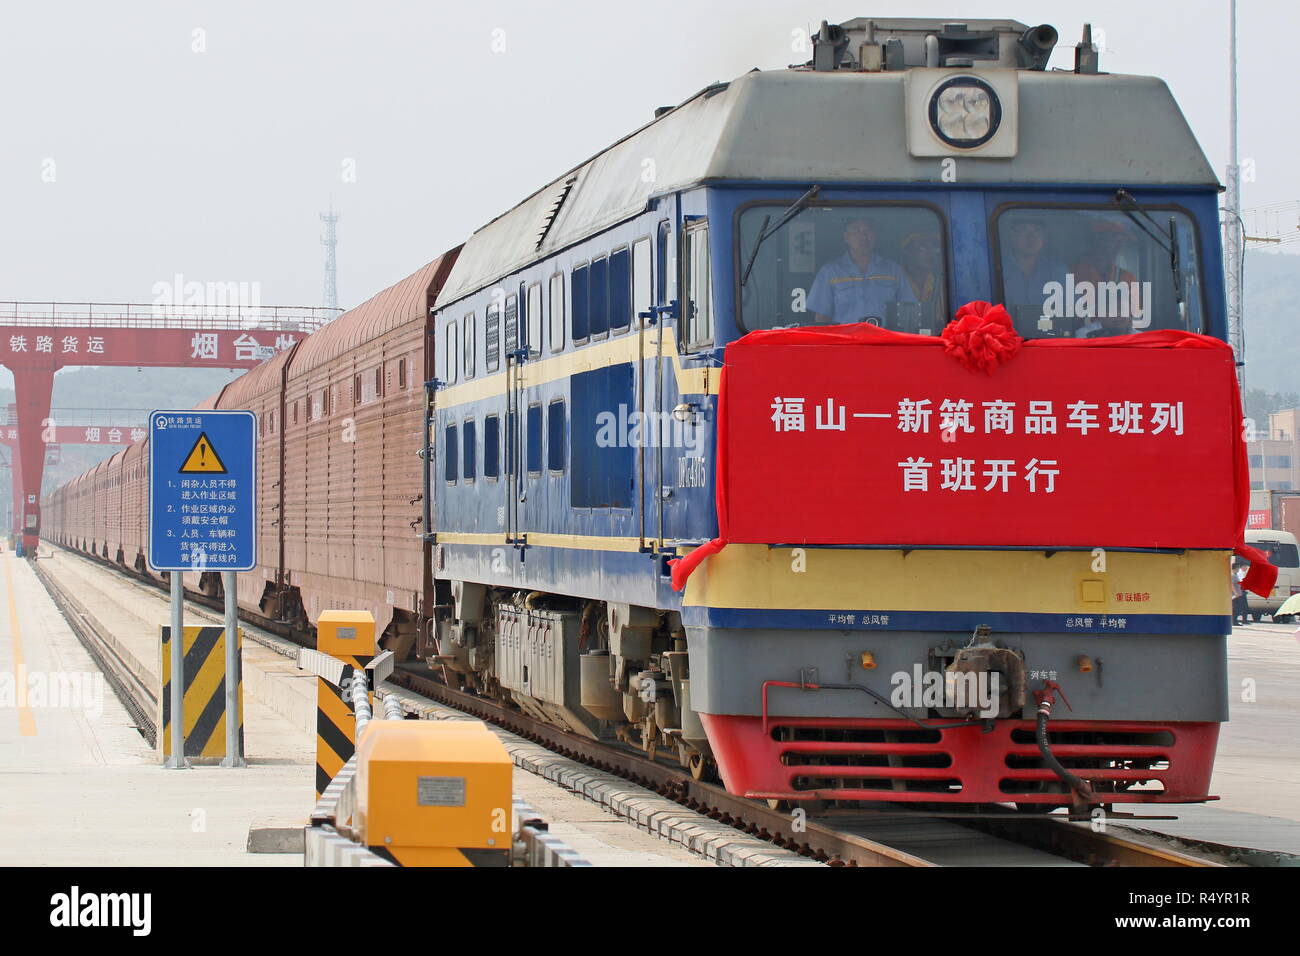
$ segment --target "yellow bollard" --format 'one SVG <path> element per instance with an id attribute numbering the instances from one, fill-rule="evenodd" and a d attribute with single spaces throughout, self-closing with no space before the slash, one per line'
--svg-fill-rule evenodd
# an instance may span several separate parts
<path id="1" fill-rule="evenodd" d="M 318 677 L 316 784 L 317 799 L 355 751 L 355 721 L 351 702 L 350 677 L 345 671 L 344 687 L 338 688 L 325 679 Z M 327 610 L 320 614 L 317 624 L 317 649 L 361 672 L 377 653 L 375 619 L 368 611 Z"/>

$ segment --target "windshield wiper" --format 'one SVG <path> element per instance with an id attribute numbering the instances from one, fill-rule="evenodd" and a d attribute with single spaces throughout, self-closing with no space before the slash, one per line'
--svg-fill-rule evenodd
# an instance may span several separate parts
<path id="1" fill-rule="evenodd" d="M 768 224 L 770 216 L 765 217 L 754 247 L 749 256 L 743 273 L 740 285 L 744 287 L 755 263 L 758 252 L 763 242 L 778 231 L 818 196 L 821 187 L 815 184 L 802 196 L 791 205 L 773 225 L 769 228 Z"/>
<path id="2" fill-rule="evenodd" d="M 1182 265 L 1175 217 L 1171 215 L 1169 221 L 1167 241 L 1160 226 L 1126 189 L 1116 190 L 1114 198 L 1125 214 L 1169 255 L 1176 311 L 1182 324 L 1186 327 L 1185 307 L 1185 298 L 1182 287 L 1181 274 Z M 1135 213 L 1139 213 L 1156 231 L 1147 228 Z M 1132 208 L 1122 208 L 1126 203 Z"/>
<path id="3" fill-rule="evenodd" d="M 1164 252 L 1175 255 L 1170 246 L 1166 244 L 1159 225 L 1146 211 L 1127 190 L 1121 188 L 1116 191 L 1114 198 L 1117 205 L 1121 205 L 1121 211 L 1149 237 L 1155 241 Z M 1149 228 L 1139 219 L 1136 213 L 1140 214 L 1156 231 Z M 1122 208 L 1126 202 L 1131 208 Z"/>
<path id="4" fill-rule="evenodd" d="M 1173 288 L 1175 299 L 1175 308 L 1184 328 L 1187 328 L 1186 306 L 1183 292 L 1181 272 L 1182 268 L 1179 244 L 1176 228 L 1176 219 L 1171 215 L 1169 223 L 1170 259 L 1173 281 Z"/>

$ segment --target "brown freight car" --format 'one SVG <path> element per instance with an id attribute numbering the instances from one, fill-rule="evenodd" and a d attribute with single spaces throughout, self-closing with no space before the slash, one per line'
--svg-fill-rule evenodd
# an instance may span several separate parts
<path id="1" fill-rule="evenodd" d="M 284 388 L 289 365 L 300 346 L 299 342 L 231 382 L 222 393 L 218 407 L 225 409 L 242 409 L 254 412 L 257 419 L 256 443 L 257 451 L 257 565 L 252 572 L 237 575 L 237 599 L 240 607 L 273 619 L 280 619 L 283 609 L 283 517 L 285 510 L 285 492 L 281 467 L 284 451 Z"/>
<path id="2" fill-rule="evenodd" d="M 101 554 L 108 560 L 115 563 L 120 562 L 122 553 L 123 499 L 126 484 L 123 480 L 123 466 L 124 450 L 115 453 L 106 460 L 99 479 L 102 487 L 103 499 L 106 505 L 104 520 L 104 540 Z"/>
<path id="3" fill-rule="evenodd" d="M 381 634 L 387 632 L 386 646 L 409 647 L 425 597 L 425 551 L 420 535 L 423 510 L 421 463 L 417 453 L 424 445 L 424 352 L 431 308 L 459 250 L 439 258 L 302 341 L 289 366 L 285 392 L 284 474 L 286 499 L 283 514 L 285 581 L 302 624 L 314 624 L 323 608 L 369 610 Z"/>
<path id="4" fill-rule="evenodd" d="M 253 572 L 238 575 L 238 602 L 242 609 L 308 629 L 325 608 L 370 610 L 386 645 L 405 653 L 431 597 L 427 546 L 423 541 L 422 464 L 418 454 L 424 446 L 426 351 L 430 311 L 459 251 L 459 246 L 232 382 L 196 407 L 252 410 L 258 419 L 258 564 Z M 46 496 L 46 538 L 147 574 L 149 446 L 146 438 Z M 219 595 L 220 573 L 193 570 L 183 573 L 187 589 Z"/>
<path id="5" fill-rule="evenodd" d="M 145 560 L 147 521 L 148 448 L 146 439 L 128 446 L 123 453 L 123 481 L 125 486 L 122 501 L 123 524 L 122 531 L 122 555 L 120 561 L 127 568 L 143 572 L 147 571 Z"/>

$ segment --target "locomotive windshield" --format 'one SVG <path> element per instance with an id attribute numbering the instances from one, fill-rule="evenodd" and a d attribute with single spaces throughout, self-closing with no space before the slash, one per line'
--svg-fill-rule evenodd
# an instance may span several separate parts
<path id="1" fill-rule="evenodd" d="M 748 330 L 820 324 L 841 324 L 865 321 L 904 331 L 938 334 L 948 317 L 945 241 L 942 219 L 933 208 L 920 204 L 808 205 L 759 243 L 765 229 L 782 218 L 786 206 L 762 204 L 744 209 L 738 224 L 741 267 L 753 257 L 753 265 L 741 291 L 741 313 Z"/>
<path id="2" fill-rule="evenodd" d="M 1126 212 L 1119 208 L 1014 207 L 1006 209 L 995 218 L 999 299 L 1012 315 L 1018 332 L 1025 337 L 1100 337 L 1153 329 L 1204 331 L 1195 236 L 1190 219 L 1182 213 L 1160 210 Z"/>
<path id="3" fill-rule="evenodd" d="M 992 218 L 993 301 L 1004 303 L 1023 337 L 1099 337 L 1155 329 L 1205 330 L 1193 221 L 1181 211 L 1115 206 L 1032 206 L 1016 204 L 1003 207 Z M 742 273 L 740 311 L 745 330 L 869 322 L 907 333 L 938 334 L 954 314 L 956 304 L 948 302 L 947 245 L 944 221 L 934 208 L 920 203 L 856 204 L 807 204 L 782 223 L 789 206 L 763 203 L 745 207 L 738 221 L 738 255 Z"/>

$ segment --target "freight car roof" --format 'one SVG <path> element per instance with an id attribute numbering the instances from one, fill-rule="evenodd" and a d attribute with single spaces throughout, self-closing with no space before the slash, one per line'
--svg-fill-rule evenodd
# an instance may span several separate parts
<path id="1" fill-rule="evenodd" d="M 253 368 L 228 384 L 221 394 L 220 406 L 224 408 L 239 409 L 248 408 L 253 399 L 272 391 L 278 391 L 281 386 L 281 371 L 294 353 L 293 348 L 288 348 Z"/>
<path id="2" fill-rule="evenodd" d="M 944 167 L 936 158 L 911 156 L 906 145 L 905 72 L 754 71 L 726 84 L 713 85 L 565 174 L 476 232 L 466 243 L 436 304 L 439 308 L 487 286 L 519 268 L 643 211 L 652 197 L 709 181 L 822 183 L 940 183 Z M 1014 159 L 962 156 L 958 161 L 961 183 L 1089 183 L 1132 186 L 1171 185 L 1217 186 L 1217 179 L 1165 83 L 1154 77 L 1019 70 L 1019 149 Z"/>
<path id="3" fill-rule="evenodd" d="M 427 316 L 431 295 L 445 278 L 456 249 L 432 261 L 413 274 L 377 294 L 356 307 L 346 312 L 303 340 L 293 360 L 291 374 L 295 375 L 318 367 L 362 344 L 379 337 L 389 330 L 415 319 Z"/>

